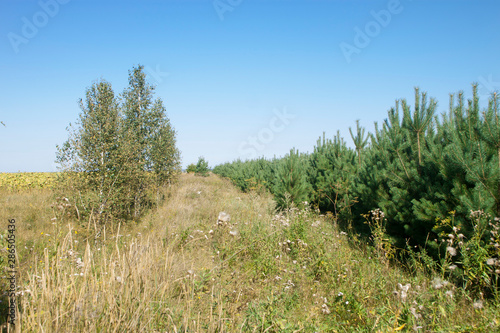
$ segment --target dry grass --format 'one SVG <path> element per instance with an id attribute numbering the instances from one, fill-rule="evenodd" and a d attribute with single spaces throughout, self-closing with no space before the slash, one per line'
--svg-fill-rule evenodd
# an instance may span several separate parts
<path id="1" fill-rule="evenodd" d="M 243 331 L 264 332 L 340 332 L 363 331 L 368 332 L 407 331 L 493 331 L 499 328 L 498 306 L 485 300 L 477 299 L 452 286 L 434 288 L 432 278 L 420 273 L 412 275 L 387 263 L 379 254 L 341 232 L 327 218 L 309 210 L 292 210 L 279 215 L 274 212 L 271 196 L 239 192 L 227 181 L 214 176 L 205 178 L 182 174 L 179 182 L 165 191 L 166 202 L 140 221 L 105 229 L 96 238 L 94 225 L 65 216 L 64 210 L 49 207 L 56 200 L 50 191 L 3 192 L 1 198 L 0 219 L 16 218 L 20 267 L 18 304 L 20 312 L 20 331 L 25 332 L 235 332 Z M 232 216 L 228 223 L 217 223 L 218 214 L 223 211 Z"/>

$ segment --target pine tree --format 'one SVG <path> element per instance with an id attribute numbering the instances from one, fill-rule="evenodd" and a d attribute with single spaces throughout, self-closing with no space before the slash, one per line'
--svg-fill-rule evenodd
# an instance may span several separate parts
<path id="1" fill-rule="evenodd" d="M 195 174 L 199 176 L 207 177 L 208 175 L 209 170 L 208 163 L 202 155 L 201 158 L 200 156 L 196 165 Z"/>
<path id="2" fill-rule="evenodd" d="M 369 137 L 365 137 L 365 128 L 359 126 L 359 120 L 360 119 L 356 120 L 356 135 L 353 134 L 351 127 L 349 127 L 349 131 L 352 139 L 355 145 L 356 150 L 358 155 L 358 166 L 362 165 L 361 164 L 361 158 L 362 150 L 365 148 L 368 141 Z"/>
<path id="3" fill-rule="evenodd" d="M 279 162 L 276 173 L 275 185 L 273 191 L 279 208 L 287 208 L 293 205 L 301 207 L 309 200 L 310 190 L 310 185 L 307 181 L 308 161 L 306 156 L 301 154 L 293 148 L 288 155 Z"/>
<path id="4" fill-rule="evenodd" d="M 473 85 L 473 97 L 468 102 L 468 106 L 464 107 L 463 97 L 460 97 L 458 105 L 452 109 L 455 129 L 452 133 L 452 143 L 448 147 L 447 152 L 451 159 L 455 160 L 465 177 L 462 182 L 455 185 L 455 192 L 459 197 L 461 205 L 463 211 L 477 210 L 481 209 L 491 214 L 500 215 L 500 196 L 499 151 L 500 128 L 498 118 L 498 97 L 495 93 L 490 100 L 488 109 L 481 114 L 479 107 L 479 99 L 477 95 L 477 85 Z"/>
<path id="5" fill-rule="evenodd" d="M 408 130 L 410 134 L 410 137 L 416 146 L 416 150 L 418 151 L 418 162 L 419 168 L 422 164 L 422 151 L 426 132 L 432 121 L 437 104 L 432 98 L 429 106 L 427 107 L 427 97 L 425 92 L 420 98 L 420 93 L 418 88 L 415 88 L 415 108 L 412 116 L 410 112 L 410 109 L 405 100 L 402 101 L 402 106 L 404 114 L 403 124 Z"/>
<path id="6" fill-rule="evenodd" d="M 323 133 L 323 137 L 318 140 L 310 159 L 311 167 L 309 173 L 314 195 L 313 199 L 322 211 L 331 211 L 338 221 L 346 224 L 352 219 L 351 212 L 351 208 L 356 200 L 352 195 L 351 191 L 352 181 L 356 174 L 356 162 L 361 155 L 360 150 L 356 160 L 356 153 L 348 147 L 338 131 L 337 134 L 333 139 L 326 139 Z M 367 143 L 362 143 L 363 146 Z M 360 129 L 358 124 L 358 130 Z"/>

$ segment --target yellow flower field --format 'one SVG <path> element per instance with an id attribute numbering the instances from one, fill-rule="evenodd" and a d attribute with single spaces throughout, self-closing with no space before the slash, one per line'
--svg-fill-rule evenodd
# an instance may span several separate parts
<path id="1" fill-rule="evenodd" d="M 58 172 L 25 172 L 23 173 L 0 173 L 0 189 L 19 190 L 30 189 L 53 188 L 57 178 Z"/>

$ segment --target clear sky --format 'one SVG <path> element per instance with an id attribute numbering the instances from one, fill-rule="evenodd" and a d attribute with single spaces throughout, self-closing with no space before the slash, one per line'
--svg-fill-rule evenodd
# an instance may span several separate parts
<path id="1" fill-rule="evenodd" d="M 396 99 L 405 98 L 412 104 L 415 85 L 437 99 L 439 112 L 448 111 L 449 93 L 462 90 L 470 97 L 472 82 L 478 82 L 483 107 L 489 92 L 500 89 L 500 1 L 336 0 L 182 0 L 122 0 L 118 1 L 100 0 L 0 0 L 0 119 L 6 126 L 0 125 L 0 172 L 33 171 L 56 171 L 55 157 L 56 147 L 67 139 L 66 125 L 77 120 L 80 111 L 78 102 L 92 82 L 101 78 L 111 82 L 117 95 L 127 86 L 128 70 L 139 64 L 145 65 L 151 83 L 156 84 L 156 96 L 163 100 L 169 117 L 175 129 L 184 167 L 203 155 L 211 166 L 239 158 L 283 156 L 294 146 L 303 152 L 312 151 L 319 136 L 333 137 L 338 130 L 350 142 L 348 128 L 355 125 L 356 119 L 371 132 L 375 121 L 382 122 Z"/>

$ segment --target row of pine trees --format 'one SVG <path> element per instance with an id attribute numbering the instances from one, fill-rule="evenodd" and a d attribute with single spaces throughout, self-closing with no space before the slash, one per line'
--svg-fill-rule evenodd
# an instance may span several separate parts
<path id="1" fill-rule="evenodd" d="M 426 248 L 436 258 L 443 254 L 443 233 L 448 234 L 454 227 L 470 239 L 478 227 L 477 220 L 471 212 L 481 211 L 486 229 L 492 228 L 491 221 L 500 216 L 500 125 L 497 93 L 492 94 L 487 107 L 480 110 L 477 86 L 473 84 L 472 99 L 465 100 L 463 92 L 450 96 L 449 112 L 441 115 L 436 114 L 437 102 L 415 88 L 415 102 L 413 108 L 404 100 L 398 100 L 382 124 L 375 123 L 375 133 L 369 133 L 356 121 L 356 128 L 349 130 L 355 148 L 350 148 L 338 132 L 334 139 L 320 138 L 312 153 L 302 154 L 293 149 L 283 158 L 237 161 L 216 166 L 213 172 L 230 179 L 243 190 L 265 188 L 273 194 L 279 207 L 286 208 L 292 203 L 297 206 L 312 205 L 324 212 L 331 212 L 340 226 L 353 228 L 357 233 L 370 234 L 366 216 L 371 211 L 379 209 L 385 213 L 385 231 L 394 247 L 402 249 L 408 246 Z M 489 233 L 484 232 L 484 242 L 488 241 Z"/>

